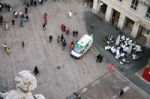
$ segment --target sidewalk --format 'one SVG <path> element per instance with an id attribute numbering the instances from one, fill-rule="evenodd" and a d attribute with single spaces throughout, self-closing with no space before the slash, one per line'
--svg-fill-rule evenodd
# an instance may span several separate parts
<path id="1" fill-rule="evenodd" d="M 127 80 L 124 76 L 120 75 L 117 71 L 112 72 L 114 73 L 107 73 L 91 83 L 87 86 L 86 86 L 78 91 L 81 96 L 81 99 L 149 99 L 149 96 L 144 94 L 143 91 L 139 90 L 139 88 L 134 85 L 134 84 Z M 117 96 L 120 89 L 125 88 L 125 87 L 129 87 L 129 90 L 128 90 L 120 97 Z M 75 96 L 74 95 L 72 95 L 66 98 L 67 99 L 77 99 L 73 97 Z"/>
<path id="2" fill-rule="evenodd" d="M 137 72 L 141 69 L 147 64 L 147 60 L 149 59 L 150 55 L 150 53 L 148 53 L 150 50 L 150 49 L 148 49 L 144 47 L 143 46 L 144 50 L 143 48 L 143 54 L 142 59 L 137 60 L 132 63 L 128 64 L 127 65 L 128 68 L 127 68 L 122 72 L 122 69 L 123 65 L 119 65 L 121 64 L 112 56 L 112 54 L 104 50 L 104 43 L 103 38 L 105 37 L 105 33 L 112 35 L 116 38 L 119 33 L 119 31 L 115 29 L 114 25 L 113 27 L 110 23 L 108 23 L 97 16 L 90 11 L 89 10 L 85 12 L 85 22 L 87 29 L 88 33 L 90 34 L 92 32 L 91 28 L 91 24 L 94 23 L 95 25 L 95 27 L 93 31 L 94 37 L 94 44 L 95 46 L 99 51 L 107 60 L 110 64 L 111 63 L 115 64 L 117 70 L 119 71 L 123 74 L 134 83 L 140 87 L 141 89 L 145 91 L 149 94 L 150 94 L 150 90 L 149 92 L 150 86 L 142 80 L 138 78 L 135 74 Z"/>

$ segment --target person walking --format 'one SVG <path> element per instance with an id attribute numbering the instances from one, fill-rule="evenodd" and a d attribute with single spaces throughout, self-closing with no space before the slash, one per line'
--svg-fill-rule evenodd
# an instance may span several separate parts
<path id="1" fill-rule="evenodd" d="M 58 35 L 57 39 L 57 43 L 59 43 L 61 39 L 62 38 Z"/>
<path id="2" fill-rule="evenodd" d="M 2 46 L 4 47 L 4 51 L 8 50 L 7 49 L 7 44 L 5 42 Z"/>
<path id="3" fill-rule="evenodd" d="M 96 62 L 100 62 L 101 56 L 102 55 L 98 54 L 96 60 Z"/>
<path id="4" fill-rule="evenodd" d="M 61 29 L 64 33 L 66 30 L 66 26 L 63 24 L 61 24 Z"/>
<path id="5" fill-rule="evenodd" d="M 100 63 L 102 63 L 103 59 L 103 56 L 101 56 L 99 62 Z"/>
<path id="6" fill-rule="evenodd" d="M 66 35 L 69 35 L 70 30 L 68 29 L 70 28 L 66 28 Z"/>
<path id="7" fill-rule="evenodd" d="M 5 22 L 5 30 L 8 30 L 9 29 L 8 24 L 8 22 Z"/>
<path id="8" fill-rule="evenodd" d="M 25 45 L 24 41 L 23 40 L 22 43 L 21 42 L 23 49 Z"/>
<path id="9" fill-rule="evenodd" d="M 75 35 L 77 38 L 78 34 L 78 31 L 75 31 Z"/>
<path id="10" fill-rule="evenodd" d="M 20 27 L 23 27 L 23 20 L 24 19 L 20 18 Z"/>
<path id="11" fill-rule="evenodd" d="M 47 18 L 44 18 L 44 23 L 46 26 L 48 21 Z"/>
<path id="12" fill-rule="evenodd" d="M 73 37 L 75 37 L 76 33 L 77 32 L 73 30 Z"/>
<path id="13" fill-rule="evenodd" d="M 47 19 L 47 13 L 44 13 L 44 19 Z"/>
<path id="14" fill-rule="evenodd" d="M 34 1 L 34 7 L 38 6 L 37 5 L 37 1 L 35 0 Z"/>
<path id="15" fill-rule="evenodd" d="M 39 0 L 39 3 L 42 4 L 43 4 L 43 0 Z"/>
<path id="16" fill-rule="evenodd" d="M 16 11 L 14 11 L 14 17 L 17 18 L 18 16 L 18 12 Z"/>
<path id="17" fill-rule="evenodd" d="M 36 65 L 34 69 L 34 73 L 37 77 L 37 75 L 41 75 L 40 74 L 39 70 L 37 66 Z"/>
<path id="18" fill-rule="evenodd" d="M 28 14 L 28 7 L 26 5 L 25 10 L 25 14 Z"/>
<path id="19" fill-rule="evenodd" d="M 49 37 L 49 41 L 51 44 L 53 37 L 51 34 Z"/>
<path id="20" fill-rule="evenodd" d="M 15 25 L 15 21 L 16 20 L 12 19 L 12 25 Z"/>
<path id="21" fill-rule="evenodd" d="M 61 42 L 63 42 L 64 38 L 63 33 L 61 35 Z"/>
<path id="22" fill-rule="evenodd" d="M 71 41 L 69 48 L 70 48 L 70 53 L 74 47 L 74 41 Z"/>
<path id="23" fill-rule="evenodd" d="M 43 25 L 43 30 L 46 30 L 46 26 L 44 22 L 43 24 L 42 27 Z"/>
<path id="24" fill-rule="evenodd" d="M 25 17 L 27 23 L 29 20 L 29 16 L 27 15 Z"/>
<path id="25" fill-rule="evenodd" d="M 65 39 L 63 39 L 62 46 L 63 50 L 65 50 L 67 44 Z"/>
<path id="26" fill-rule="evenodd" d="M 4 16 L 0 15 L 0 23 L 2 26 L 3 22 L 3 17 Z"/>

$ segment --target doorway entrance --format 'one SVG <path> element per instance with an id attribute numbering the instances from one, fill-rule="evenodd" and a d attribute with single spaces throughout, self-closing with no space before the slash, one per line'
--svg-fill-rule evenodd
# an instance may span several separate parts
<path id="1" fill-rule="evenodd" d="M 126 17 L 125 20 L 125 24 L 123 30 L 125 33 L 131 34 L 134 23 L 134 21 Z"/>
<path id="2" fill-rule="evenodd" d="M 113 9 L 112 20 L 111 19 L 112 25 L 117 26 L 119 20 L 120 14 L 120 12 L 116 11 L 117 10 Z"/>
<path id="3" fill-rule="evenodd" d="M 104 2 L 103 5 L 100 6 L 100 11 L 98 12 L 98 16 L 99 16 L 103 19 L 105 19 L 106 9 L 107 11 L 107 6 Z"/>

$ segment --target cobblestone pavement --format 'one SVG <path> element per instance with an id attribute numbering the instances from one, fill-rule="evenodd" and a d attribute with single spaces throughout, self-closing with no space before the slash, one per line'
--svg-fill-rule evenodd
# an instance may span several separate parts
<path id="1" fill-rule="evenodd" d="M 6 42 L 8 47 L 10 47 L 12 51 L 12 55 L 6 55 L 3 48 L 0 46 L 0 90 L 5 91 L 10 89 L 15 88 L 14 82 L 14 78 L 20 70 L 33 70 L 34 66 L 37 65 L 39 69 L 41 75 L 37 78 L 38 82 L 38 86 L 34 93 L 42 93 L 48 99 L 64 99 L 75 91 L 83 87 L 105 73 L 106 71 L 104 65 L 108 65 L 105 63 L 99 64 L 95 62 L 95 59 L 97 54 L 96 49 L 92 48 L 82 59 L 78 60 L 74 59 L 70 57 L 69 49 L 67 45 L 67 50 L 63 51 L 60 45 L 56 43 L 57 36 L 61 34 L 60 28 L 60 24 L 63 23 L 72 30 L 78 30 L 79 34 L 78 38 L 73 38 L 72 35 L 66 36 L 67 41 L 68 46 L 69 44 L 72 39 L 76 40 L 82 36 L 83 34 L 87 33 L 84 21 L 83 20 L 83 12 L 84 8 L 82 4 L 77 2 L 74 0 L 64 0 L 56 2 L 48 0 L 43 5 L 39 5 L 36 7 L 29 7 L 29 15 L 30 21 L 29 23 L 25 23 L 23 29 L 19 25 L 19 19 L 16 20 L 16 25 L 11 27 L 11 22 L 12 12 L 7 13 L 3 12 L 4 16 L 4 21 L 9 21 L 9 30 L 4 30 L 4 26 L 0 26 L 0 44 Z M 24 6 L 22 6 L 21 0 L 5 0 L 13 6 L 14 10 L 19 11 L 24 11 Z M 48 21 L 47 30 L 43 32 L 42 25 L 42 20 L 44 12 L 47 12 L 48 16 Z M 49 43 L 48 36 L 52 35 L 54 38 L 52 43 Z M 73 13 L 73 17 L 71 18 L 68 17 L 68 12 L 70 9 Z M 23 40 L 25 43 L 25 48 L 22 48 L 21 43 Z M 57 68 L 60 67 L 60 69 Z"/>

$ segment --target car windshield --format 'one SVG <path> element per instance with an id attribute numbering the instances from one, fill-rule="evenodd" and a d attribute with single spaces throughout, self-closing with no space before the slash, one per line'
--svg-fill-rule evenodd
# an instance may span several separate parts
<path id="1" fill-rule="evenodd" d="M 74 49 L 73 50 L 78 53 L 81 53 L 84 49 L 85 48 L 81 45 L 77 43 L 76 42 Z"/>

